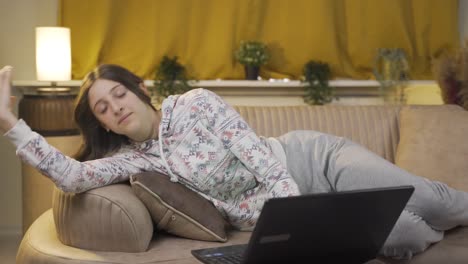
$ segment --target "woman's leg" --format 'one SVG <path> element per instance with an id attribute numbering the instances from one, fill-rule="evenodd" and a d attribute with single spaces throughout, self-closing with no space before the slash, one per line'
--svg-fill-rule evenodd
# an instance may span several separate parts
<path id="1" fill-rule="evenodd" d="M 380 253 L 385 256 L 400 259 L 411 259 L 413 255 L 423 252 L 428 247 L 432 244 L 438 242 L 444 238 L 444 231 L 439 231 L 432 228 L 419 216 L 407 210 L 403 210 L 400 216 L 388 237 L 383 247 L 381 248 Z"/>
<path id="2" fill-rule="evenodd" d="M 443 233 L 437 230 L 446 230 L 459 225 L 468 225 L 468 194 L 449 187 L 442 183 L 415 176 L 398 167 L 361 146 L 346 139 L 312 131 L 294 131 L 279 138 L 286 152 L 288 170 L 297 182 L 302 193 L 309 193 L 350 190 L 405 185 L 413 185 L 415 190 L 406 207 L 406 211 L 399 219 L 386 244 L 387 254 L 392 248 L 401 258 L 409 254 L 403 250 L 410 248 L 410 252 L 416 253 L 425 249 L 427 245 L 442 239 Z M 408 243 L 414 245 L 409 248 Z M 416 236 L 414 232 L 421 235 Z"/>
<path id="3" fill-rule="evenodd" d="M 443 183 L 429 180 L 425 178 L 413 175 L 365 148 L 347 139 L 312 131 L 295 131 L 278 138 L 282 143 L 286 153 L 288 170 L 299 184 L 302 193 L 309 193 L 352 190 L 369 188 L 408 185 L 413 185 L 415 190 L 407 205 L 406 209 L 422 217 L 432 227 L 439 230 L 447 230 L 459 225 L 468 225 L 468 193 L 456 190 Z"/>

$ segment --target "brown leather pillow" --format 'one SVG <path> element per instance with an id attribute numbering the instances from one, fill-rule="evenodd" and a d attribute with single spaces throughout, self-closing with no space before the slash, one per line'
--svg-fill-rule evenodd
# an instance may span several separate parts
<path id="1" fill-rule="evenodd" d="M 207 200 L 195 192 L 180 184 L 171 182 L 168 176 L 155 172 L 144 172 L 132 176 L 130 182 L 136 195 L 146 206 L 150 213 L 156 228 L 177 236 L 198 240 L 227 242 L 226 227 L 226 222 L 223 218 L 218 210 Z"/>

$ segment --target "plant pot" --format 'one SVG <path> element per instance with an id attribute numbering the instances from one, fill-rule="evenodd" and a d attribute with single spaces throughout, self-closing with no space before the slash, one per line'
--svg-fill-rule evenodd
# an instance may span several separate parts
<path id="1" fill-rule="evenodd" d="M 260 67 L 258 66 L 246 66 L 244 67 L 245 71 L 245 75 L 247 80 L 258 80 L 259 73 Z"/>

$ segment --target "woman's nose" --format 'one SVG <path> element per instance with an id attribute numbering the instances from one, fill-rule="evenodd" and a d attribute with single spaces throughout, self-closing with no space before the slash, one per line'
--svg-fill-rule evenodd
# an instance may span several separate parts
<path id="1" fill-rule="evenodd" d="M 115 115 L 116 115 L 120 114 L 123 110 L 124 109 L 122 105 L 121 107 L 120 105 L 115 103 L 111 103 L 110 105 L 112 110 Z"/>

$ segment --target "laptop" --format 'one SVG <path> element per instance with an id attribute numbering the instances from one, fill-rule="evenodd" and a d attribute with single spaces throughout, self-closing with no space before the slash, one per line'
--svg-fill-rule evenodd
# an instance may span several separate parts
<path id="1" fill-rule="evenodd" d="M 191 253 L 200 261 L 207 264 L 216 263 L 240 263 L 244 264 L 259 263 L 337 263 L 360 264 L 376 258 L 378 254 L 414 190 L 413 186 L 390 187 L 305 195 L 282 198 L 272 198 L 265 203 L 256 225 L 247 244 L 192 250 Z"/>

